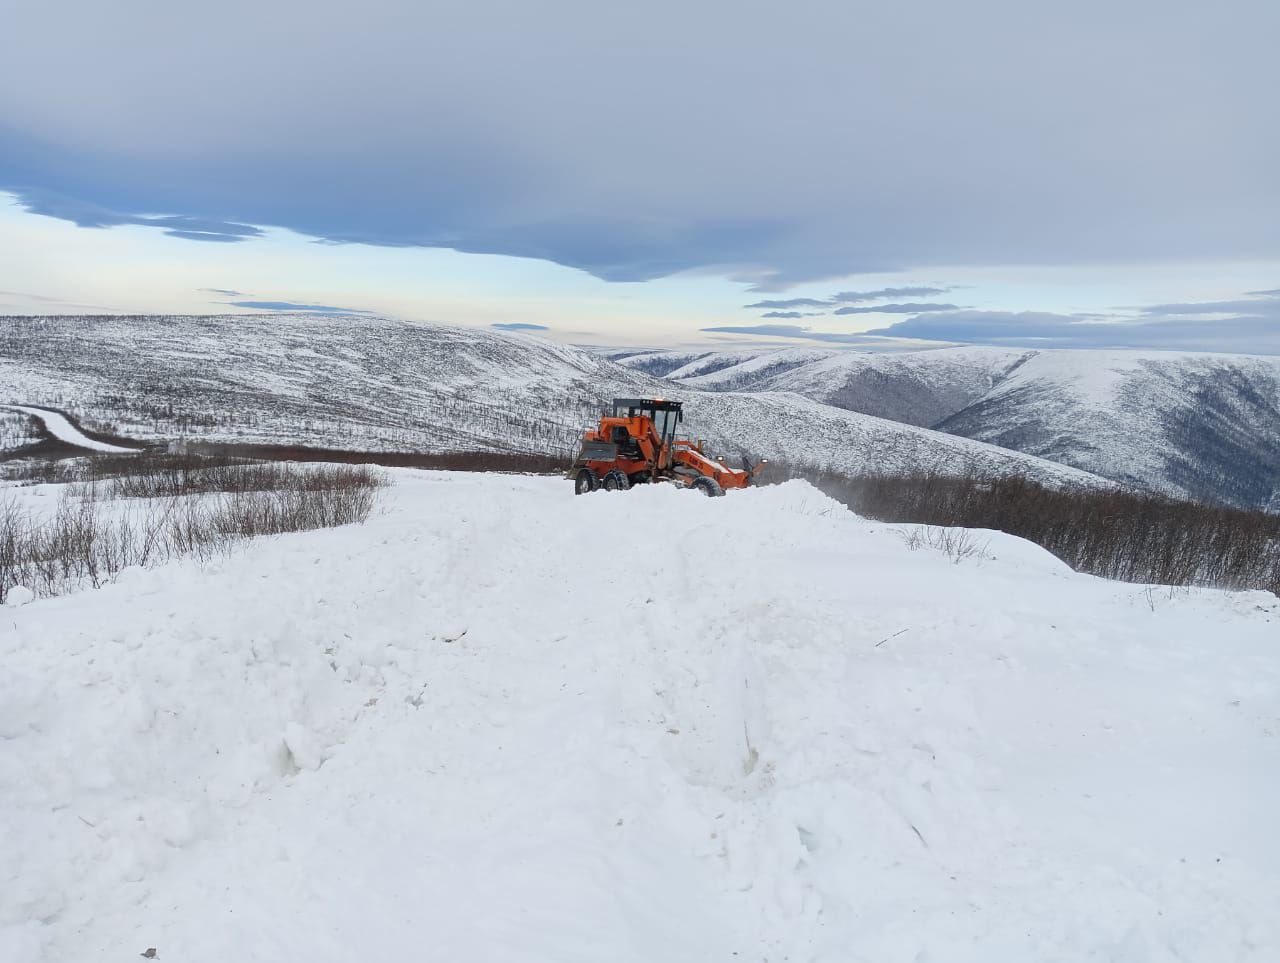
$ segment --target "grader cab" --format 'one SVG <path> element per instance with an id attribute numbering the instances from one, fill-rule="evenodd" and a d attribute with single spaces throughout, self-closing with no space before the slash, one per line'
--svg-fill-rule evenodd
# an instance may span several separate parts
<path id="1" fill-rule="evenodd" d="M 569 473 L 578 495 L 601 489 L 613 491 L 627 490 L 634 485 L 661 481 L 699 490 L 710 496 L 723 495 L 726 490 L 746 487 L 766 462 L 753 464 L 744 456 L 742 468 L 733 468 L 705 454 L 702 442 L 679 436 L 677 430 L 683 419 L 682 402 L 662 399 L 631 399 L 619 398 L 601 417 L 598 425 L 584 434 L 579 455 Z"/>

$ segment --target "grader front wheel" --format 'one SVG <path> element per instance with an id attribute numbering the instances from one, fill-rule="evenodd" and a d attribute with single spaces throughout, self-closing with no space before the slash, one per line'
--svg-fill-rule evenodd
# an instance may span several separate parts
<path id="1" fill-rule="evenodd" d="M 699 491 L 708 496 L 723 496 L 725 493 L 721 485 L 713 478 L 706 476 L 700 476 L 694 480 L 691 487 Z"/>

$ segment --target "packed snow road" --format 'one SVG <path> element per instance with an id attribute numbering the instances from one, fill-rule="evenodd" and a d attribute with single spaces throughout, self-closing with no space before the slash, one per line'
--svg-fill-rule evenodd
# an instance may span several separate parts
<path id="1" fill-rule="evenodd" d="M 0 637 L 0 958 L 9 963 L 136 960 L 145 950 L 182 963 L 365 961 L 875 961 L 1270 961 L 1280 958 L 1280 710 L 1280 608 L 1272 595 L 1156 591 L 1074 575 L 1038 549 L 1002 535 L 959 565 L 931 549 L 910 550 L 898 529 L 857 519 L 801 482 L 709 499 L 663 487 L 575 498 L 562 480 L 399 471 L 385 511 L 363 526 L 258 541 L 223 561 L 134 571 L 102 590 L 4 609 Z"/>
<path id="2" fill-rule="evenodd" d="M 69 444 L 92 451 L 106 453 L 136 453 L 139 448 L 122 446 L 100 441 L 87 435 L 66 416 L 58 412 L 42 408 L 22 405 L 4 405 L 0 408 L 24 413 L 38 419 L 49 433 L 58 439 Z"/>

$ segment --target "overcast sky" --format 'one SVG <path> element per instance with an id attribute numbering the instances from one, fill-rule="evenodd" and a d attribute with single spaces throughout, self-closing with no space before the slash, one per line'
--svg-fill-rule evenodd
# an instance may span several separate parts
<path id="1" fill-rule="evenodd" d="M 15 4 L 0 36 L 0 310 L 213 310 L 229 305 L 336 307 L 473 323 L 541 325 L 566 338 L 656 342 L 705 338 L 849 339 L 868 330 L 925 339 L 1184 347 L 1280 352 L 1274 296 L 1248 292 L 1280 289 L 1280 5 L 1269 0 L 1012 2 L 579 3 L 230 0 L 199 6 L 149 0 Z M 900 293 L 857 301 L 837 295 L 888 289 Z"/>

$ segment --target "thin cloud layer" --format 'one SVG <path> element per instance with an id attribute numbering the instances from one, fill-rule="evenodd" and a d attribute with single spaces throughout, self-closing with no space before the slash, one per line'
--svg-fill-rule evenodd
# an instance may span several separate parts
<path id="1" fill-rule="evenodd" d="M 231 306 L 249 309 L 276 312 L 293 312 L 348 315 L 367 315 L 371 312 L 328 305 L 298 303 L 285 301 L 268 301 L 244 300 L 240 301 L 228 302 Z"/>
<path id="2" fill-rule="evenodd" d="M 884 288 L 870 291 L 851 291 L 839 292 L 833 295 L 828 299 L 829 303 L 842 304 L 855 304 L 879 300 L 904 297 L 921 297 L 938 295 L 948 292 L 950 288 L 922 286 L 909 286 Z"/>
<path id="3" fill-rule="evenodd" d="M 1265 296 L 1226 301 L 1161 304 L 1139 309 L 1136 316 L 1100 317 L 1039 312 L 1009 312 L 969 310 L 924 314 L 865 333 L 874 335 L 952 342 L 1039 347 L 1106 348 L 1150 348 L 1177 350 L 1280 354 L 1280 290 L 1257 293 Z"/>
<path id="4" fill-rule="evenodd" d="M 891 303 L 879 305 L 857 306 L 842 307 L 831 313 L 835 315 L 853 315 L 874 313 L 897 314 L 914 314 L 958 310 L 958 305 L 943 303 L 920 302 L 922 303 Z"/>
<path id="5" fill-rule="evenodd" d="M 160 228 L 169 236 L 194 240 L 220 242 L 237 242 L 263 235 L 257 226 L 192 215 L 149 215 L 120 213 L 90 202 L 66 196 L 55 191 L 36 187 L 13 187 L 21 205 L 29 212 L 67 220 L 81 227 L 100 228 L 123 225 L 132 225 Z"/>
<path id="6" fill-rule="evenodd" d="M 766 299 L 743 306 L 749 309 L 791 309 L 799 307 L 817 307 L 828 308 L 838 305 L 855 304 L 900 297 L 917 297 L 938 295 L 947 292 L 949 288 L 921 286 L 886 288 L 869 291 L 850 291 L 840 292 L 824 299 L 804 297 L 785 299 Z M 836 311 L 835 313 L 852 313 L 847 311 Z"/>
<path id="7" fill-rule="evenodd" d="M 834 303 L 828 300 L 801 297 L 788 299 L 767 299 L 743 306 L 749 309 L 792 309 L 802 307 L 829 307 Z"/>
<path id="8" fill-rule="evenodd" d="M 758 324 L 754 325 L 737 325 L 715 326 L 702 328 L 702 332 L 737 334 L 771 338 L 793 338 L 828 343 L 849 345 L 870 344 L 880 344 L 885 339 L 866 333 L 838 333 L 814 331 L 805 326 L 778 324 Z"/>
<path id="9" fill-rule="evenodd" d="M 691 269 L 714 270 L 765 291 L 853 273 L 954 265 L 1280 257 L 1274 214 L 1280 205 L 1280 125 L 1269 123 L 1280 82 L 1280 6 L 1268 0 L 1230 0 L 1216 6 L 1130 0 L 1119 17 L 1114 3 L 1094 0 L 1051 6 L 992 0 L 906 4 L 814 2 L 748 7 L 726 1 L 632 5 L 486 0 L 448 5 L 372 0 L 357 6 L 332 0 L 230 0 L 200 7 L 145 0 L 13 4 L 0 35 L 0 187 L 14 191 L 30 209 L 87 226 L 142 225 L 194 240 L 251 243 L 262 226 L 279 225 L 328 242 L 438 247 L 547 259 L 612 280 L 642 280 Z M 850 37 L 877 38 L 849 55 Z"/>
<path id="10" fill-rule="evenodd" d="M 1016 347 L 1153 349 L 1269 354 L 1280 354 L 1280 288 L 1232 300 L 1151 305 L 1112 316 L 1031 311 L 992 311 L 956 308 L 950 305 L 917 305 L 931 309 L 887 326 L 854 333 L 816 331 L 807 326 L 780 324 L 729 325 L 701 329 L 709 332 L 792 339 L 838 344 L 883 344 L 886 338 L 951 344 L 966 343 Z"/>

